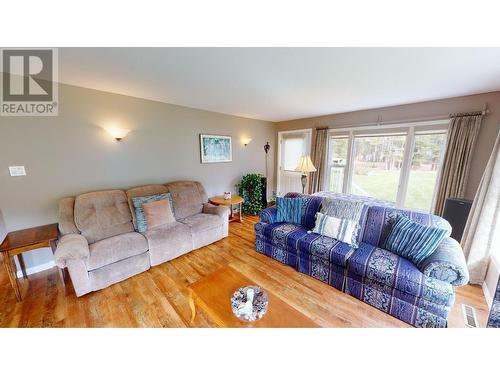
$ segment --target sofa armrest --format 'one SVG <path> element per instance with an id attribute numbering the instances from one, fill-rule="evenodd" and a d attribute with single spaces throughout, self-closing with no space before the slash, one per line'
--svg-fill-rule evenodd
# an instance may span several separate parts
<path id="1" fill-rule="evenodd" d="M 54 254 L 56 265 L 61 268 L 65 268 L 67 266 L 67 262 L 73 260 L 81 260 L 86 259 L 89 255 L 89 248 L 87 239 L 83 236 L 79 234 L 67 234 L 60 239 Z"/>
<path id="2" fill-rule="evenodd" d="M 462 248 L 458 242 L 452 238 L 449 237 L 442 240 L 436 251 L 419 265 L 420 271 L 426 276 L 450 283 L 451 285 L 458 286 L 467 284 L 469 280 L 469 274 Z"/>
<path id="3" fill-rule="evenodd" d="M 276 222 L 277 215 L 277 211 L 276 207 L 270 207 L 263 210 L 259 213 L 259 217 L 261 222 L 271 224 Z"/>
<path id="4" fill-rule="evenodd" d="M 229 214 L 229 207 L 227 206 L 217 206 L 209 203 L 205 203 L 203 206 L 203 210 L 202 211 L 203 213 L 217 215 L 221 217 L 226 218 L 226 221 Z"/>

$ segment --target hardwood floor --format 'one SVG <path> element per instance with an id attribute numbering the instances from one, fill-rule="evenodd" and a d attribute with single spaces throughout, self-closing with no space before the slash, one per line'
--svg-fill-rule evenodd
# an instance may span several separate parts
<path id="1" fill-rule="evenodd" d="M 254 248 L 254 227 L 257 217 L 245 217 L 243 223 L 230 223 L 230 237 L 192 252 L 174 260 L 152 268 L 148 271 L 105 289 L 77 298 L 70 283 L 65 287 L 56 268 L 29 276 L 29 281 L 19 279 L 25 300 L 18 303 L 2 264 L 0 270 L 0 327 L 215 327 L 215 322 L 200 309 L 192 323 L 188 286 L 223 267 L 228 266 L 252 280 L 281 299 L 322 327 L 410 327 L 404 323 L 323 283 L 256 252 Z M 463 327 L 461 304 L 466 303 L 476 308 L 480 325 L 484 327 L 487 319 L 488 309 L 480 287 L 468 285 L 457 289 L 457 298 L 449 319 L 449 327 Z"/>

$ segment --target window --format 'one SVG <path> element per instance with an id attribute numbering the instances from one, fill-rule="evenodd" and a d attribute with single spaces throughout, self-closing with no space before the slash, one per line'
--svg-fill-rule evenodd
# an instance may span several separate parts
<path id="1" fill-rule="evenodd" d="M 446 132 L 428 134 L 424 133 L 416 133 L 414 139 L 414 147 L 405 202 L 404 206 L 410 208 L 430 211 L 432 208 L 436 183 L 437 183 L 438 173 L 446 140 Z"/>
<path id="2" fill-rule="evenodd" d="M 283 138 L 283 166 L 285 171 L 295 171 L 300 159 L 304 154 L 305 142 L 303 137 L 299 137 L 295 138 Z"/>
<path id="3" fill-rule="evenodd" d="M 351 193 L 358 195 L 369 196 L 385 200 L 396 201 L 403 159 L 406 136 L 402 135 L 392 135 L 388 136 L 380 136 L 358 137 L 354 137 L 354 165 L 351 188 Z"/>
<path id="4" fill-rule="evenodd" d="M 446 141 L 447 123 L 440 122 L 434 126 L 410 126 L 384 129 L 382 134 L 379 126 L 376 130 L 352 130 L 347 134 L 345 130 L 341 133 L 334 130 L 330 133 L 328 149 L 328 189 L 331 191 L 372 197 L 395 202 L 397 207 L 405 207 L 429 212 L 433 210 L 434 197 Z"/>
<path id="5" fill-rule="evenodd" d="M 343 183 L 344 181 L 346 164 L 348 152 L 348 144 L 349 140 L 348 137 L 331 137 L 329 144 L 329 169 L 330 169 L 329 173 L 330 177 L 329 188 L 330 191 L 339 192 L 343 192 Z"/>

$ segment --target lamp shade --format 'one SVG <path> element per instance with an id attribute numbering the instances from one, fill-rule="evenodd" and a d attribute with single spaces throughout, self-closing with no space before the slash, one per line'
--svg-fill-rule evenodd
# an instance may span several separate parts
<path id="1" fill-rule="evenodd" d="M 317 171 L 317 170 L 313 164 L 309 155 L 306 155 L 302 157 L 301 158 L 298 165 L 295 170 L 304 174 Z"/>

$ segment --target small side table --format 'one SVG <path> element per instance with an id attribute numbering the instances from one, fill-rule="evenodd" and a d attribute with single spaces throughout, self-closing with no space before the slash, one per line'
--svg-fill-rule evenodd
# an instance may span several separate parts
<path id="1" fill-rule="evenodd" d="M 244 201 L 243 197 L 238 196 L 234 196 L 233 195 L 231 199 L 226 199 L 225 200 L 223 196 L 217 196 L 209 199 L 209 202 L 215 205 L 223 205 L 228 206 L 230 207 L 230 211 L 229 222 L 236 221 L 241 223 L 242 221 L 242 204 Z M 239 210 L 238 217 L 233 216 L 233 205 L 237 205 L 239 206 Z"/>
<path id="2" fill-rule="evenodd" d="M 55 246 L 58 236 L 58 225 L 55 223 L 47 225 L 16 231 L 8 233 L 4 241 L 0 246 L 0 253 L 2 254 L 4 263 L 12 286 L 15 292 L 18 301 L 22 301 L 21 291 L 17 279 L 17 272 L 11 258 L 17 256 L 23 274 L 23 278 L 27 279 L 27 276 L 24 263 L 22 256 L 23 253 L 32 250 L 47 247 L 51 247 L 55 252 Z"/>

